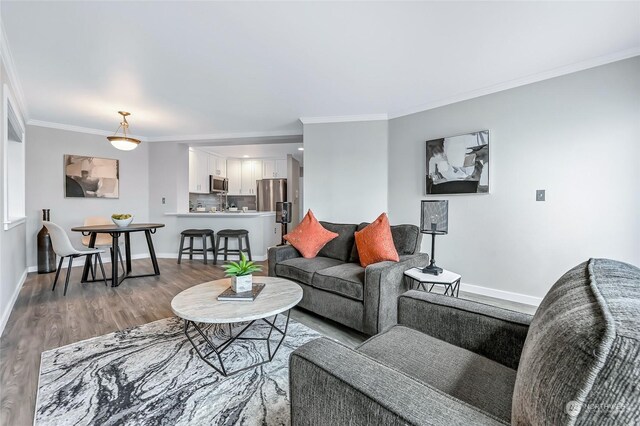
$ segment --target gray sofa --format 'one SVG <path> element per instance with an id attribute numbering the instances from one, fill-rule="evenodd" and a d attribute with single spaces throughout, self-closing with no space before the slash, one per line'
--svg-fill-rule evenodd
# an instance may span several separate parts
<path id="1" fill-rule="evenodd" d="M 368 223 L 354 224 L 337 224 L 321 221 L 322 226 L 340 235 L 325 245 L 315 258 L 307 259 L 302 257 L 296 249 L 289 245 L 270 248 L 268 252 L 269 275 L 282 277 L 293 280 L 300 284 L 303 290 L 303 298 L 298 306 L 345 325 L 369 335 L 375 334 L 397 323 L 397 298 L 408 289 L 403 278 L 404 271 L 415 266 L 425 266 L 428 262 L 428 255 L 419 253 L 422 235 L 416 225 L 400 225 L 391 227 L 394 243 L 400 258 L 400 262 L 380 262 L 364 268 L 360 266 L 354 235 L 356 231 L 364 228 Z"/>
<path id="2" fill-rule="evenodd" d="M 410 291 L 399 298 L 399 324 L 365 342 L 354 350 L 326 338 L 314 340 L 293 352 L 290 359 L 291 425 L 466 425 L 475 424 L 556 425 L 635 425 L 640 417 L 640 269 L 623 263 L 601 259 L 591 259 L 568 272 L 550 289 L 534 317 L 486 305 L 424 292 Z"/>

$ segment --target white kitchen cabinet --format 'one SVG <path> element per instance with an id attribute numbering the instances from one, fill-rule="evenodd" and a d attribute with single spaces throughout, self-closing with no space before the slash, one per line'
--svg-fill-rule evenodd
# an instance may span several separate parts
<path id="1" fill-rule="evenodd" d="M 257 195 L 256 187 L 257 187 L 256 181 L 263 178 L 263 160 L 249 160 L 231 159 L 227 159 L 227 176 L 229 184 L 229 195 Z"/>
<path id="2" fill-rule="evenodd" d="M 242 183 L 242 160 L 229 158 L 226 162 L 226 168 L 228 183 L 228 195 L 241 195 Z"/>
<path id="3" fill-rule="evenodd" d="M 209 154 L 209 174 L 216 177 L 227 177 L 226 164 L 226 159 L 215 155 Z"/>
<path id="4" fill-rule="evenodd" d="M 263 168 L 262 177 L 263 179 L 286 178 L 287 176 L 287 159 L 279 159 L 277 160 L 263 160 Z"/>
<path id="5" fill-rule="evenodd" d="M 189 192 L 196 193 L 209 193 L 209 160 L 208 158 L 209 154 L 201 151 L 190 149 L 189 152 Z"/>
<path id="6" fill-rule="evenodd" d="M 256 195 L 256 181 L 262 179 L 262 174 L 263 164 L 262 160 L 242 160 L 242 172 L 241 195 Z"/>

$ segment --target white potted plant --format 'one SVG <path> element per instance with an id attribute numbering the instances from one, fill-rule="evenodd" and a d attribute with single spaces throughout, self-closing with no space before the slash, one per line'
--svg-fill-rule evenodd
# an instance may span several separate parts
<path id="1" fill-rule="evenodd" d="M 252 290 L 252 273 L 261 271 L 261 266 L 255 265 L 253 261 L 248 261 L 243 251 L 239 254 L 241 258 L 239 262 L 231 262 L 223 266 L 227 276 L 231 277 L 231 287 L 234 292 L 238 293 L 250 291 Z"/>

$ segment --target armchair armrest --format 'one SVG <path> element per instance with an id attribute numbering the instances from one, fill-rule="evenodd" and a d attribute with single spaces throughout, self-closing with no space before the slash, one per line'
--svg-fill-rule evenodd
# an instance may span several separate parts
<path id="1" fill-rule="evenodd" d="M 292 258 L 301 257 L 300 253 L 291 245 L 285 245 L 281 246 L 276 246 L 268 248 L 268 269 L 269 267 L 268 276 L 276 276 L 275 272 L 275 268 L 276 264 Z"/>
<path id="2" fill-rule="evenodd" d="M 322 338 L 305 344 L 290 355 L 291 426 L 314 425 L 349 425 L 354 426 L 377 425 L 496 425 L 504 423 L 487 413 L 382 364 L 367 356 L 328 339 Z"/>
<path id="3" fill-rule="evenodd" d="M 419 254 L 402 256 L 400 262 L 385 261 L 369 265 L 365 269 L 364 292 L 364 333 L 371 335 L 381 332 L 397 323 L 397 317 L 398 297 L 409 289 L 403 272 L 414 267 L 427 265 L 429 261 L 429 255 L 420 253 Z"/>
<path id="4" fill-rule="evenodd" d="M 477 353 L 513 369 L 517 369 L 523 347 L 533 315 L 530 315 L 480 303 L 437 294 L 411 290 L 400 296 L 398 300 L 398 319 L 399 323 L 430 335 L 436 338 Z"/>

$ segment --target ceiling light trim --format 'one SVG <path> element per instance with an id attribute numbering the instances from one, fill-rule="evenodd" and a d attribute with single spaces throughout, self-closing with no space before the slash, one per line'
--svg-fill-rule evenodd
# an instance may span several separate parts
<path id="1" fill-rule="evenodd" d="M 357 115 L 337 116 L 333 116 L 301 117 L 298 119 L 304 124 L 319 124 L 332 123 L 351 122 L 374 121 L 384 121 L 389 119 L 388 114 L 384 113 L 385 114 L 375 114 Z"/>
<path id="2" fill-rule="evenodd" d="M 598 57 L 542 72 L 479 89 L 457 95 L 428 103 L 405 109 L 389 114 L 389 120 L 422 112 L 468 100 L 535 83 L 578 72 L 619 61 L 632 58 L 636 56 L 640 56 L 640 48 L 633 48 L 623 51 Z"/>
<path id="3" fill-rule="evenodd" d="M 5 30 L 5 25 L 0 18 L 0 59 L 4 64 L 7 74 L 9 85 L 12 89 L 18 107 L 24 120 L 27 121 L 29 116 L 28 108 L 22 85 L 17 73 L 15 65 Z"/>

